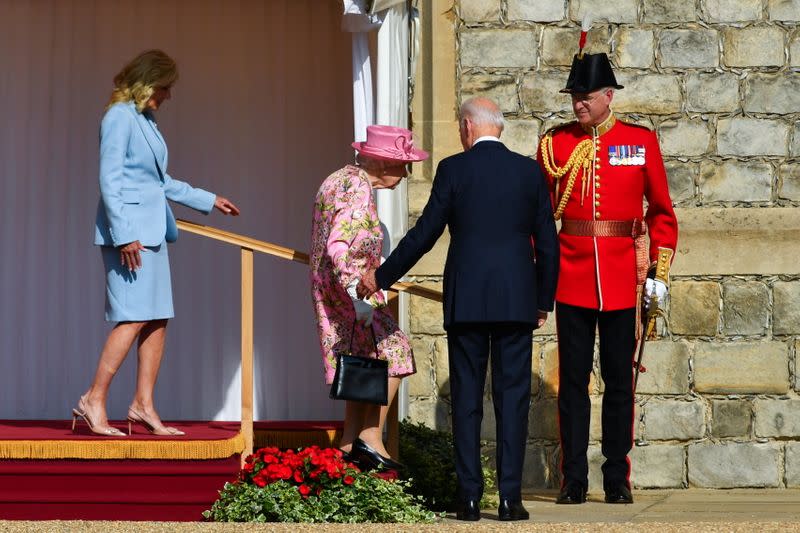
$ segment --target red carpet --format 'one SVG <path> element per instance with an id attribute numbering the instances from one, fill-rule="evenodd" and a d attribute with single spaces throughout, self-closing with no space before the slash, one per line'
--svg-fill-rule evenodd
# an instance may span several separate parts
<path id="1" fill-rule="evenodd" d="M 0 519 L 50 520 L 54 519 L 202 521 L 202 511 L 209 509 L 225 482 L 235 479 L 240 463 L 240 455 L 229 450 L 242 448 L 238 422 L 169 422 L 187 433 L 186 437 L 165 437 L 150 435 L 142 426 L 134 426 L 133 436 L 113 438 L 93 435 L 81 421 L 76 434 L 71 432 L 71 421 L 6 421 L 0 421 L 0 502 Z M 288 422 L 256 422 L 255 427 L 256 447 L 275 445 L 294 448 L 314 444 L 330 446 L 341 428 L 341 422 Z M 118 422 L 111 424 L 127 433 L 127 423 Z"/>

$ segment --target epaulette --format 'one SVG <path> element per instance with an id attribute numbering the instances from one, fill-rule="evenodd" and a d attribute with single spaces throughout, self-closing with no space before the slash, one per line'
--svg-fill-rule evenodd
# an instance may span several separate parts
<path id="1" fill-rule="evenodd" d="M 564 129 L 568 127 L 574 126 L 578 122 L 574 120 L 569 122 L 563 123 L 553 126 L 549 128 L 545 131 L 545 134 L 550 134 L 554 133 L 558 130 Z"/>
<path id="2" fill-rule="evenodd" d="M 650 132 L 654 131 L 648 126 L 632 122 L 625 120 L 618 119 L 619 121 L 628 126 L 643 129 L 649 132 Z"/>

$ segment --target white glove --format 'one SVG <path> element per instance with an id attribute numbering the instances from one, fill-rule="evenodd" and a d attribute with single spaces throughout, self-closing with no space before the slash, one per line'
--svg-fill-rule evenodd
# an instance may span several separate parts
<path id="1" fill-rule="evenodd" d="M 347 290 L 348 295 L 350 296 L 355 310 L 357 320 L 363 321 L 366 326 L 370 326 L 372 322 L 374 308 L 369 302 L 358 298 L 356 288 L 360 280 L 359 279 L 355 279 L 348 285 Z"/>
<path id="2" fill-rule="evenodd" d="M 643 299 L 644 299 L 645 308 L 649 310 L 650 306 L 651 296 L 655 295 L 658 300 L 659 307 L 663 308 L 663 305 L 668 293 L 668 288 L 662 281 L 654 279 L 647 278 L 645 282 Z"/>

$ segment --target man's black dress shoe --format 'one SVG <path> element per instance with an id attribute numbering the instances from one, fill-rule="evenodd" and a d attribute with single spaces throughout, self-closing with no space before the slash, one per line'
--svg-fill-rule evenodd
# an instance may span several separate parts
<path id="1" fill-rule="evenodd" d="M 564 486 L 561 490 L 555 502 L 557 504 L 581 504 L 586 502 L 586 490 L 583 486 L 572 483 Z"/>
<path id="2" fill-rule="evenodd" d="M 620 483 L 620 484 L 609 487 L 605 489 L 605 502 L 615 504 L 632 504 L 633 502 L 632 494 L 630 489 L 627 485 Z"/>
<path id="3" fill-rule="evenodd" d="M 522 504 L 521 501 L 511 501 L 507 499 L 501 499 L 499 503 L 498 512 L 498 517 L 500 521 L 507 521 L 528 520 L 530 516 L 529 513 Z"/>
<path id="4" fill-rule="evenodd" d="M 350 454 L 352 458 L 356 460 L 364 469 L 376 469 L 382 466 L 387 469 L 394 470 L 400 470 L 404 468 L 404 465 L 390 458 L 383 456 L 376 451 L 359 438 L 353 442 Z"/>
<path id="5" fill-rule="evenodd" d="M 480 518 L 480 509 L 478 500 L 467 500 L 460 503 L 456 513 L 456 519 L 464 521 L 478 521 Z"/>

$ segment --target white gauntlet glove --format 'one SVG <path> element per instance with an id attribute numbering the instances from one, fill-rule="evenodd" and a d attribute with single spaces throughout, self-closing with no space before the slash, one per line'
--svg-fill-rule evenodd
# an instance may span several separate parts
<path id="1" fill-rule="evenodd" d="M 645 282 L 643 299 L 644 299 L 645 308 L 649 311 L 650 307 L 651 296 L 655 295 L 658 301 L 659 307 L 663 309 L 664 303 L 668 293 L 668 288 L 662 281 L 654 279 L 647 278 Z"/>
<path id="2" fill-rule="evenodd" d="M 356 313 L 356 320 L 363 321 L 366 326 L 370 326 L 372 322 L 374 308 L 369 302 L 358 298 L 356 288 L 360 280 L 359 279 L 355 279 L 348 285 L 347 290 L 348 295 L 350 296 Z"/>

